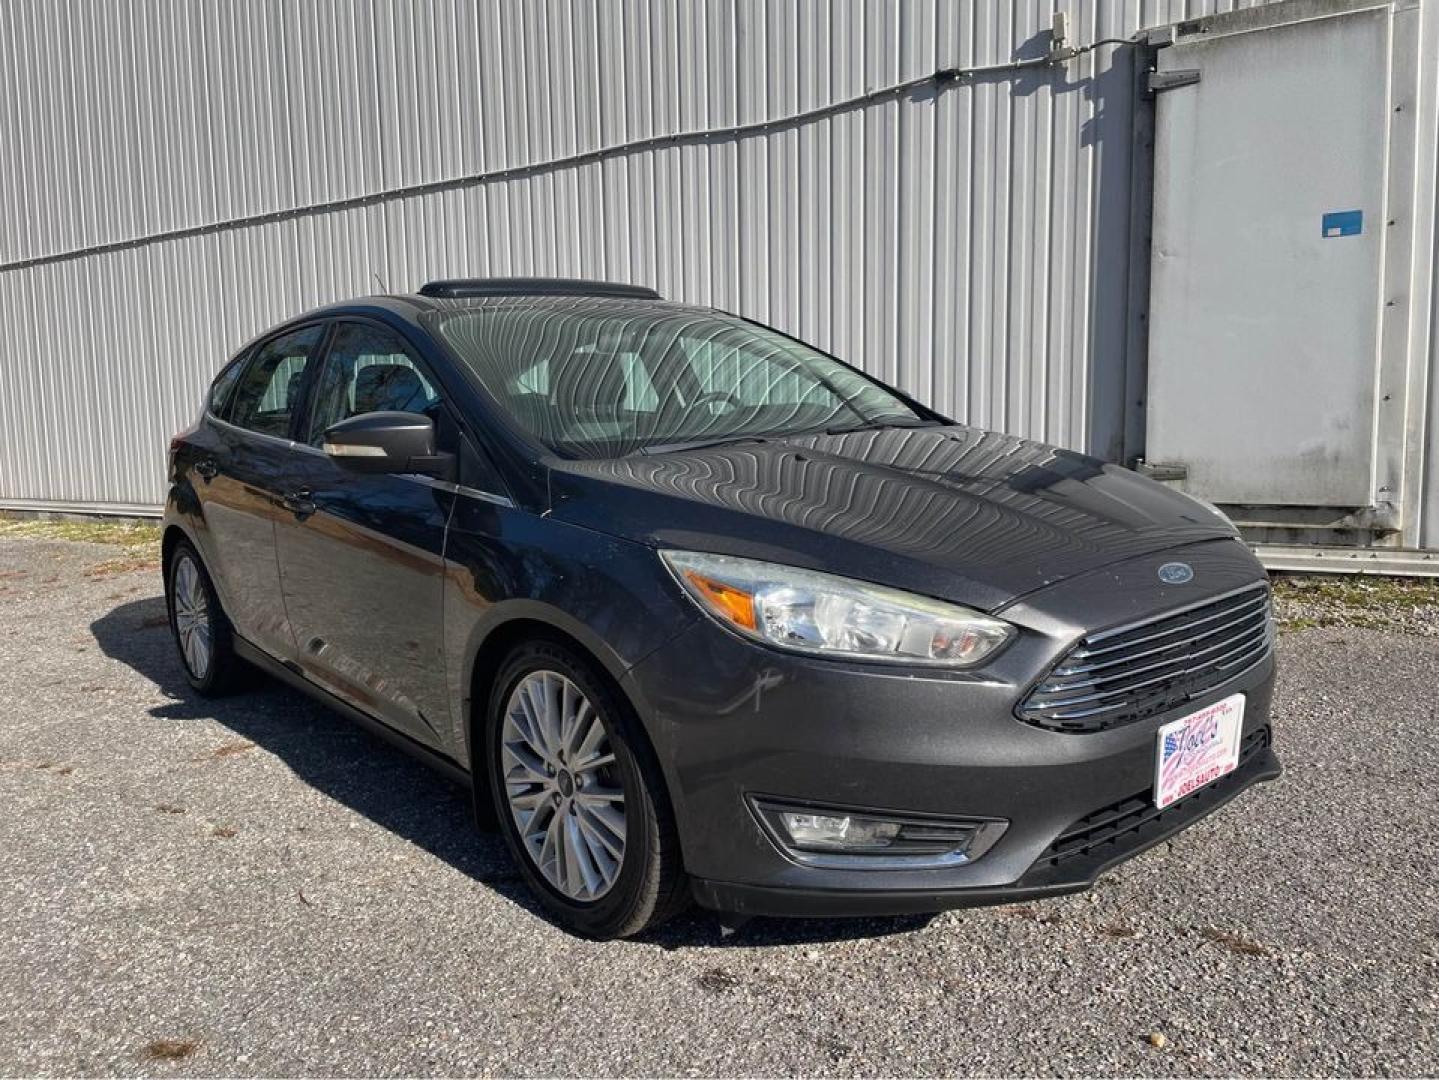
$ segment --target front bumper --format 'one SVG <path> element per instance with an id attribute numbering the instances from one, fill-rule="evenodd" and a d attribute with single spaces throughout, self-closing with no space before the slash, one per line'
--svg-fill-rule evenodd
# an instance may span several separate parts
<path id="1" fill-rule="evenodd" d="M 804 915 L 899 914 L 1052 896 L 1086 889 L 1105 869 L 1180 831 L 1251 785 L 1280 775 L 1268 732 L 1274 669 L 1272 655 L 1243 676 L 1164 714 L 1116 729 L 1090 733 L 1053 732 L 1021 722 L 1012 712 L 1024 689 L 1085 631 L 1177 605 L 1174 590 L 1158 585 L 1148 558 L 1103 571 L 1102 589 L 1080 577 L 1049 588 L 1004 613 L 1027 631 L 979 675 L 832 663 L 757 646 L 702 618 L 629 673 L 627 689 L 646 723 L 668 782 L 685 860 L 700 905 L 745 914 Z M 965 865 L 923 869 L 840 869 L 805 865 L 784 852 L 755 819 L 748 803 L 752 796 L 951 818 L 1004 818 L 1010 825 L 988 853 Z M 1156 731 L 1164 723 L 1239 691 L 1246 696 L 1243 736 L 1247 750 L 1237 771 L 1160 813 L 1151 802 Z M 1240 543 L 1220 541 L 1184 549 L 1184 557 L 1217 593 L 1263 574 Z"/>
<path id="2" fill-rule="evenodd" d="M 1258 746 L 1237 770 L 1161 811 L 1141 796 L 1099 812 L 1112 811 L 1117 821 L 1105 821 L 1106 833 L 1091 839 L 1083 822 L 1076 822 L 1068 843 L 1058 838 L 1021 879 L 1008 886 L 915 890 L 780 888 L 696 878 L 691 882 L 695 899 L 702 907 L 749 916 L 791 916 L 814 917 L 902 915 L 1034 900 L 1088 890 L 1103 872 L 1185 829 L 1256 784 L 1277 778 L 1283 770 L 1270 744 L 1267 728 L 1254 732 Z M 1122 812 L 1123 803 L 1137 803 L 1141 806 Z"/>

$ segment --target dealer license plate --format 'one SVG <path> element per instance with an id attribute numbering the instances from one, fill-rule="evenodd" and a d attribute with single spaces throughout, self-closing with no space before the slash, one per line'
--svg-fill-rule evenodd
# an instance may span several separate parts
<path id="1" fill-rule="evenodd" d="M 1245 698 L 1243 694 L 1235 694 L 1204 709 L 1166 724 L 1157 731 L 1155 803 L 1161 809 L 1233 771 L 1238 764 Z"/>

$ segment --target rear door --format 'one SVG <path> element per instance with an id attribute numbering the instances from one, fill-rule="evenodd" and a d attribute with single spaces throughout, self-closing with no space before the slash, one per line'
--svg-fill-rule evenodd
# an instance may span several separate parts
<path id="1" fill-rule="evenodd" d="M 221 416 L 210 415 L 212 450 L 197 461 L 195 487 L 210 537 L 207 561 L 227 612 L 240 636 L 281 659 L 290 657 L 295 649 L 285 612 L 276 559 L 275 524 L 283 512 L 281 482 L 297 454 L 291 435 L 303 397 L 306 376 L 323 336 L 323 326 L 316 324 L 285 332 L 259 345 L 244 364 Z"/>
<path id="2" fill-rule="evenodd" d="M 435 420 L 439 449 L 453 449 L 456 432 L 434 378 L 424 369 L 414 349 L 391 327 L 359 320 L 338 322 L 312 395 L 311 416 L 283 496 L 288 508 L 276 535 L 285 608 L 296 635 L 297 661 L 307 676 L 346 701 L 425 744 L 445 749 L 450 724 L 444 662 L 442 605 L 446 524 L 454 502 L 454 487 L 418 476 L 362 475 L 339 468 L 321 450 L 323 431 L 341 420 L 371 411 L 394 410 L 423 413 Z"/>

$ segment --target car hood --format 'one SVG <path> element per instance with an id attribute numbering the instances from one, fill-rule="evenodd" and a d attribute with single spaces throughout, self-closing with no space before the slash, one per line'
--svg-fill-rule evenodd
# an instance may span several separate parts
<path id="1" fill-rule="evenodd" d="M 552 461 L 550 515 L 556 519 L 653 546 L 726 553 L 824 570 L 993 610 L 1028 592 L 1108 564 L 1194 542 L 1235 535 L 1225 522 L 1201 504 L 1138 474 L 1080 454 L 996 433 L 958 426 L 805 436 L 595 461 Z"/>

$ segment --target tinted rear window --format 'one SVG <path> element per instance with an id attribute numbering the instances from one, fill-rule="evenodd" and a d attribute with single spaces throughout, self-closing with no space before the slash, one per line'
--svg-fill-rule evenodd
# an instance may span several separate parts
<path id="1" fill-rule="evenodd" d="M 247 363 L 234 389 L 229 418 L 231 423 L 269 436 L 289 438 L 293 409 L 297 405 L 306 367 L 322 335 L 322 327 L 313 325 L 276 337 L 260 346 Z"/>

